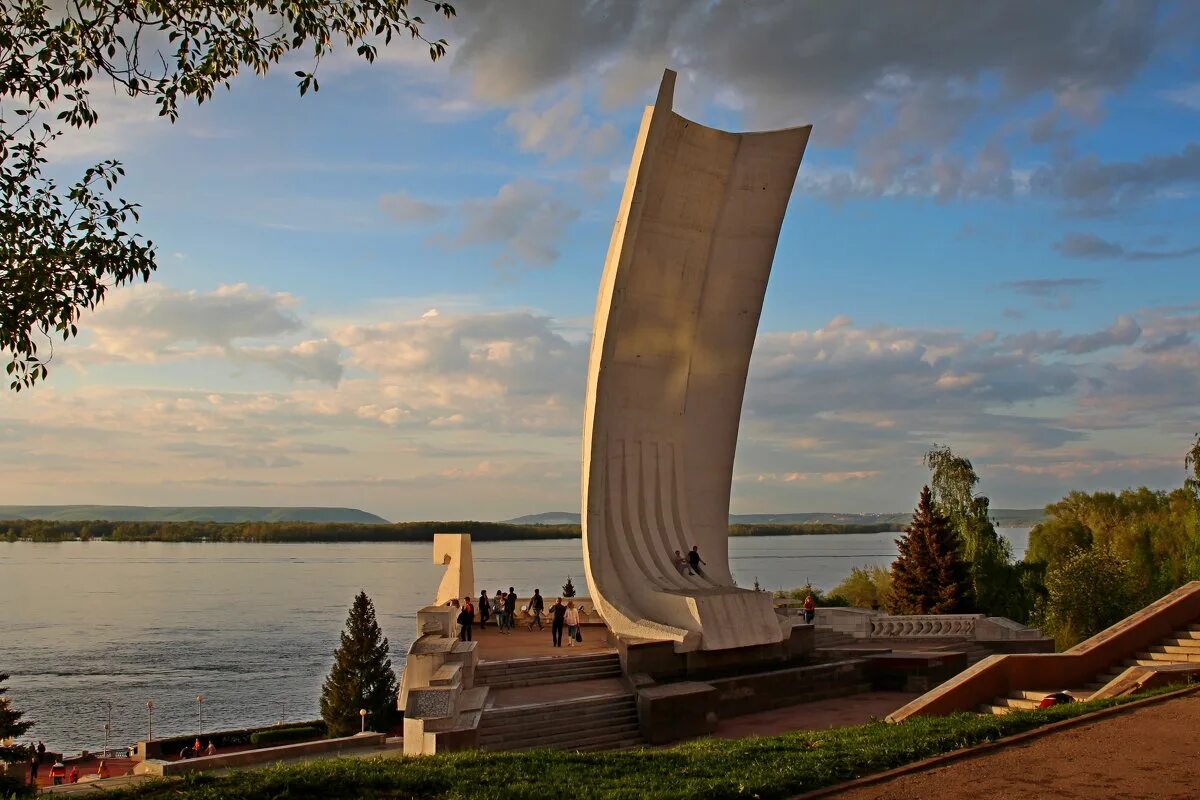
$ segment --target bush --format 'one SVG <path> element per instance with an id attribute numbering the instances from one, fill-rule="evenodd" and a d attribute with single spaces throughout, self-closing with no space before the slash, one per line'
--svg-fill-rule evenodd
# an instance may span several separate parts
<path id="1" fill-rule="evenodd" d="M 830 597 L 844 598 L 851 607 L 878 610 L 886 603 L 891 591 L 891 573 L 881 566 L 867 566 L 865 567 L 853 567 L 849 576 L 831 590 Z"/>
<path id="2" fill-rule="evenodd" d="M 1047 595 L 1041 617 L 1041 627 L 1054 638 L 1059 649 L 1065 649 L 1090 637 L 1124 618 L 1136 607 L 1137 588 L 1131 574 L 1129 563 L 1106 547 L 1087 549 L 1076 549 L 1048 571 L 1046 578 Z"/>
<path id="3" fill-rule="evenodd" d="M 849 601 L 845 597 L 833 592 L 827 594 L 815 587 L 811 583 L 807 583 L 803 586 L 789 590 L 776 592 L 774 596 L 778 599 L 797 601 L 803 601 L 810 592 L 817 607 L 846 607 L 850 605 Z"/>
<path id="4" fill-rule="evenodd" d="M 16 777 L 0 774 L 0 798 L 19 798 L 32 797 L 36 794 L 23 780 Z"/>
<path id="5" fill-rule="evenodd" d="M 319 738 L 323 732 L 316 726 L 301 726 L 303 727 L 279 728 L 256 732 L 250 736 L 250 744 L 256 747 L 263 747 Z"/>

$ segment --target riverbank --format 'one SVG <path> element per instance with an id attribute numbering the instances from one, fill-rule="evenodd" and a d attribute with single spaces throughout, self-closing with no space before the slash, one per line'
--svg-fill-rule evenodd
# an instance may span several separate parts
<path id="1" fill-rule="evenodd" d="M 8 541 L 56 542 L 63 541 L 173 542 L 336 543 L 432 542 L 435 532 L 470 533 L 474 542 L 545 541 L 581 538 L 580 525 L 542 525 L 463 521 L 432 521 L 378 524 L 269 522 L 224 523 L 212 522 L 143 522 L 9 520 L 0 522 L 0 537 Z M 737 537 L 858 534 L 899 531 L 903 526 L 890 522 L 866 524 L 806 523 L 790 524 L 738 524 L 729 526 L 730 535 Z"/>

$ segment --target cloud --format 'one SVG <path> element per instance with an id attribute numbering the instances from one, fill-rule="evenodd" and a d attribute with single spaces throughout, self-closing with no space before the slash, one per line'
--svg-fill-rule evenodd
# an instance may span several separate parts
<path id="1" fill-rule="evenodd" d="M 549 185 L 521 179 L 501 186 L 495 196 L 467 199 L 452 207 L 442 206 L 413 198 L 404 194 L 385 195 L 380 202 L 381 208 L 399 222 L 406 224 L 430 223 L 441 218 L 452 225 L 431 237 L 431 242 L 453 249 L 477 246 L 494 246 L 498 252 L 492 263 L 499 267 L 544 266 L 554 263 L 560 255 L 558 247 L 568 228 L 579 216 L 579 210 L 558 197 Z"/>
<path id="2" fill-rule="evenodd" d="M 1200 111 L 1200 82 L 1197 82 L 1171 90 L 1162 92 L 1161 96 L 1172 102 L 1194 111 Z"/>
<path id="3" fill-rule="evenodd" d="M 1103 283 L 1096 279 L 1082 278 L 1063 278 L 1059 279 L 1032 279 L 1015 281 L 1001 284 L 1001 287 L 1038 300 L 1042 307 L 1064 309 L 1071 307 L 1074 292 L 1097 287 Z M 1013 316 L 1006 311 L 1004 315 L 1019 319 Z"/>
<path id="4" fill-rule="evenodd" d="M 1091 234 L 1083 233 L 1069 233 L 1052 247 L 1066 257 L 1082 259 L 1106 260 L 1145 261 L 1171 260 L 1200 255 L 1200 245 L 1196 246 L 1171 250 L 1131 250 L 1122 245 Z"/>
<path id="5" fill-rule="evenodd" d="M 1106 162 L 1091 154 L 1059 165 L 1039 167 L 1031 176 L 1031 185 L 1034 191 L 1060 198 L 1076 213 L 1093 216 L 1115 213 L 1116 209 L 1150 198 L 1161 197 L 1169 191 L 1177 191 L 1200 184 L 1200 145 L 1193 142 L 1186 145 L 1177 153 L 1162 155 L 1149 155 L 1137 160 Z"/>
<path id="6" fill-rule="evenodd" d="M 87 346 L 69 352 L 69 357 L 82 364 L 112 361 L 147 363 L 204 358 L 215 359 L 226 358 L 237 363 L 262 364 L 290 378 L 319 381 L 336 385 L 342 374 L 339 345 L 327 339 L 312 339 L 293 344 L 249 344 L 256 341 L 275 339 L 303 332 L 306 326 L 295 312 L 300 302 L 289 293 L 272 293 L 243 284 L 223 285 L 210 292 L 179 291 L 162 284 L 132 286 L 114 291 L 93 317 L 87 330 Z"/>
<path id="7" fill-rule="evenodd" d="M 769 0 L 748 5 L 732 0 L 696 4 L 677 0 L 638 4 L 612 0 L 570 4 L 542 0 L 524 3 L 480 2 L 457 25 L 453 67 L 470 82 L 474 96 L 486 102 L 520 108 L 509 116 L 527 150 L 555 151 L 574 138 L 574 95 L 579 91 L 598 94 L 607 110 L 649 101 L 665 64 L 679 69 L 678 105 L 694 118 L 711 107 L 739 114 L 744 125 L 758 128 L 813 123 L 816 152 L 845 147 L 855 163 L 838 165 L 824 181 L 809 182 L 812 163 L 801 172 L 801 188 L 837 197 L 914 195 L 938 198 L 1005 197 L 1028 191 L 1028 171 L 1012 168 L 1004 139 L 1026 128 L 1036 142 L 1062 147 L 1078 125 L 1093 125 L 1103 118 L 1106 97 L 1131 85 L 1141 75 L 1165 37 L 1172 34 L 1188 45 L 1197 39 L 1184 25 L 1169 26 L 1156 8 L 1101 0 L 1069 0 L 1048 5 L 1030 0 L 985 0 L 968 5 L 923 2 L 916 7 L 867 2 L 815 3 Z M 1122 202 L 1145 194 L 1157 179 L 1136 177 L 1137 166 L 1065 159 L 1047 166 L 1038 181 L 1050 195 L 1092 208 L 1105 205 L 1103 183 Z M 1178 162 L 1157 163 L 1152 156 L 1141 167 L 1165 177 Z M 1040 118 L 1025 126 L 1013 121 L 1031 110 Z M 566 96 L 546 106 L 565 86 L 571 87 Z"/>
<path id="8" fill-rule="evenodd" d="M 1106 348 L 1128 346 L 1137 342 L 1143 330 L 1134 318 L 1122 314 L 1106 329 L 1085 334 L 1065 335 L 1060 331 L 1032 331 L 1005 338 L 1003 343 L 1025 353 L 1046 354 L 1059 352 L 1074 355 L 1083 355 L 1095 352 Z"/>
<path id="9" fill-rule="evenodd" d="M 443 206 L 418 199 L 405 192 L 385 195 L 379 198 L 380 209 L 386 214 L 396 220 L 403 223 L 430 223 L 438 221 L 444 216 L 446 210 Z"/>
<path id="10" fill-rule="evenodd" d="M 620 135 L 611 122 L 596 124 L 582 110 L 583 99 L 581 91 L 573 90 L 540 111 L 528 105 L 511 112 L 505 121 L 517 134 L 519 148 L 524 152 L 543 153 L 552 161 L 577 153 L 590 158 L 604 156 L 614 148 Z"/>

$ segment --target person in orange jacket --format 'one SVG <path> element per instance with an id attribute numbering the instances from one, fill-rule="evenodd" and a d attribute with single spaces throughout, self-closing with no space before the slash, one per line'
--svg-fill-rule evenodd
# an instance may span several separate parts
<path id="1" fill-rule="evenodd" d="M 810 592 L 803 602 L 803 610 L 805 622 L 807 624 L 812 624 L 815 617 L 816 604 L 813 596 Z"/>

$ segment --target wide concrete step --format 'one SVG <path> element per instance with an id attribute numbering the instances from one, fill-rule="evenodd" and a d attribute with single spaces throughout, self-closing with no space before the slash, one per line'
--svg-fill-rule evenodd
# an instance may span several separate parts
<path id="1" fill-rule="evenodd" d="M 524 676 L 516 675 L 509 677 L 496 677 L 486 676 L 482 679 L 476 678 L 475 685 L 484 685 L 494 688 L 514 688 L 547 684 L 611 678 L 617 678 L 622 674 L 620 668 L 598 667 L 550 672 L 543 674 L 532 674 Z"/>
<path id="2" fill-rule="evenodd" d="M 632 730 L 624 730 L 604 731 L 582 736 L 547 742 L 526 741 L 509 745 L 503 744 L 481 744 L 481 749 L 492 752 L 501 751 L 524 751 L 538 749 L 551 749 L 587 752 L 604 751 L 618 749 L 627 749 L 638 746 L 642 741 L 635 726 Z"/>
<path id="3" fill-rule="evenodd" d="M 479 745 L 483 750 L 521 750 L 543 748 L 573 749 L 594 744 L 599 740 L 607 741 L 636 738 L 640 736 L 639 724 L 635 720 L 626 724 L 585 727 L 559 732 L 532 732 L 528 735 L 494 736 L 480 736 Z"/>
<path id="4" fill-rule="evenodd" d="M 530 735 L 566 733 L 609 725 L 636 724 L 638 719 L 635 707 L 629 708 L 599 709 L 587 712 L 574 713 L 563 717 L 542 719 L 529 717 L 525 718 L 505 720 L 485 715 L 479 728 L 480 739 Z"/>
<path id="5" fill-rule="evenodd" d="M 631 694 L 619 694 L 615 695 L 602 695 L 570 700 L 505 707 L 491 707 L 486 710 L 485 723 L 505 723 L 517 720 L 549 720 L 602 710 L 612 711 L 635 707 L 635 697 Z"/>
<path id="6" fill-rule="evenodd" d="M 1149 660 L 1157 662 L 1170 663 L 1188 663 L 1192 657 L 1186 654 L 1182 654 L 1163 652 L 1161 647 L 1155 647 L 1148 651 L 1144 651 L 1137 654 L 1138 660 Z M 1200 661 L 1200 656 L 1196 656 L 1195 660 Z"/>
<path id="7" fill-rule="evenodd" d="M 1151 647 L 1149 651 L 1154 654 L 1161 654 L 1176 657 L 1182 661 L 1200 661 L 1200 647 L 1194 647 L 1165 644 L 1155 646 Z"/>
<path id="8" fill-rule="evenodd" d="M 1171 638 L 1164 639 L 1162 643 L 1165 646 L 1181 647 L 1193 651 L 1200 651 L 1200 634 L 1196 638 L 1192 638 L 1175 636 Z"/>
<path id="9" fill-rule="evenodd" d="M 1008 706 L 992 704 L 985 704 L 980 706 L 980 712 L 984 714 L 1001 715 L 1011 713 L 1017 709 Z"/>
<path id="10" fill-rule="evenodd" d="M 482 671 L 519 671 L 531 668 L 539 668 L 567 664 L 579 664 L 595 662 L 612 662 L 619 663 L 619 659 L 616 653 L 607 652 L 584 654 L 565 654 L 561 656 L 547 656 L 513 659 L 501 661 L 482 661 L 477 664 L 476 669 Z"/>
<path id="11" fill-rule="evenodd" d="M 999 698 L 993 701 L 994 705 L 1002 706 L 1014 709 L 1025 710 L 1031 710 L 1039 708 L 1040 698 L 1036 700 L 1027 699 L 1023 697 L 1015 697 L 1011 696 Z"/>

